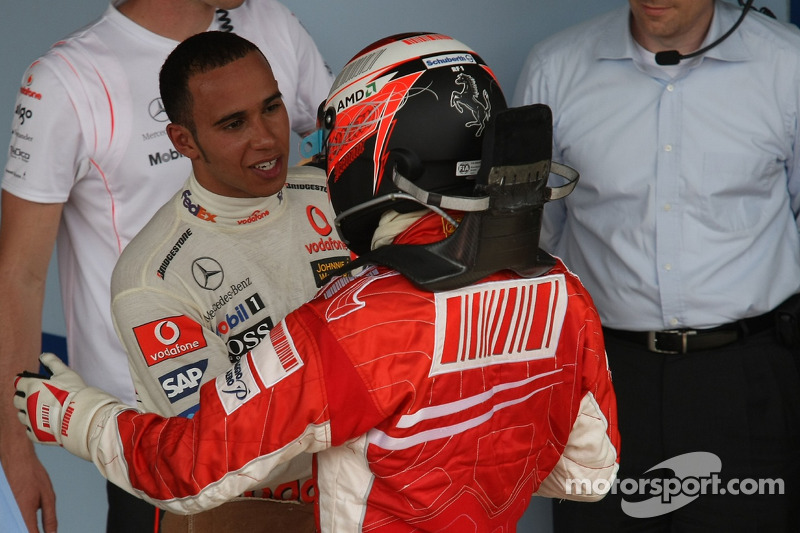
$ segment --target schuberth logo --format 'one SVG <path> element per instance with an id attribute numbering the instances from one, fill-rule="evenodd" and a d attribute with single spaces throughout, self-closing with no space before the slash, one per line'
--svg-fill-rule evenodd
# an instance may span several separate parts
<path id="1" fill-rule="evenodd" d="M 207 346 L 201 325 L 185 315 L 180 315 L 157 320 L 133 328 L 137 342 L 143 354 L 148 368 L 164 360 L 175 358 L 200 349 Z"/>

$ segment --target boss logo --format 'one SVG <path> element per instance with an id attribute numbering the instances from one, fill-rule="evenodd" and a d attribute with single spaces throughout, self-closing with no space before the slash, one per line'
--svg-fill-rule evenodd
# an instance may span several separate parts
<path id="1" fill-rule="evenodd" d="M 270 331 L 274 326 L 271 317 L 267 317 L 254 326 L 236 335 L 230 336 L 226 342 L 231 363 L 237 362 L 243 355 L 257 346 L 264 338 L 268 336 Z"/>

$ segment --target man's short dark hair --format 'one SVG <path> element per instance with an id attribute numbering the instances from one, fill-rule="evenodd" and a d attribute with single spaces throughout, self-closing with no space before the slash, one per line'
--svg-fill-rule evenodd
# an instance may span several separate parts
<path id="1" fill-rule="evenodd" d="M 240 59 L 255 51 L 263 55 L 256 45 L 235 33 L 216 31 L 210 31 L 197 34 L 181 42 L 168 56 L 161 69 L 159 79 L 160 92 L 165 112 L 173 123 L 187 127 L 194 133 L 195 129 L 192 114 L 192 97 L 188 87 L 189 80 L 192 76 L 221 67 Z"/>

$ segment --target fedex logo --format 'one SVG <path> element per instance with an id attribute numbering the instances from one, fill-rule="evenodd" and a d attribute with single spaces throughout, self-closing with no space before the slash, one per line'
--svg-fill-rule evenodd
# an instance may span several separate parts
<path id="1" fill-rule="evenodd" d="M 200 387 L 201 381 L 207 367 L 208 361 L 209 360 L 205 359 L 182 367 L 158 378 L 163 390 L 172 404 L 198 391 Z"/>
<path id="2" fill-rule="evenodd" d="M 175 358 L 207 346 L 203 333 L 203 329 L 201 325 L 185 315 L 181 315 L 157 320 L 132 328 L 148 367 L 152 366 L 164 360 Z"/>
<path id="3" fill-rule="evenodd" d="M 182 195 L 183 201 L 183 205 L 187 210 L 190 213 L 196 217 L 206 221 L 216 223 L 216 214 L 212 214 L 203 207 L 201 205 L 193 203 L 190 197 L 192 193 L 188 190 L 184 190 Z"/>

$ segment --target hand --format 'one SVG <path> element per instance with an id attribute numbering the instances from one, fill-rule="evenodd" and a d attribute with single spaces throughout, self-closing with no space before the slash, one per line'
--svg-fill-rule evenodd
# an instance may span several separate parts
<path id="1" fill-rule="evenodd" d="M 55 354 L 45 353 L 40 356 L 40 361 L 53 374 L 50 378 L 28 372 L 20 373 L 15 382 L 16 393 L 14 399 L 14 405 L 19 411 L 18 416 L 23 425 L 27 426 L 29 439 L 39 443 L 62 446 L 71 453 L 87 460 L 92 459 L 88 444 L 89 434 L 94 416 L 102 407 L 112 403 L 120 403 L 116 398 L 96 388 L 88 387 L 79 375 L 70 369 Z"/>
<path id="2" fill-rule="evenodd" d="M 39 532 L 37 511 L 41 512 L 42 529 L 43 533 L 55 533 L 59 527 L 56 512 L 56 496 L 46 470 L 37 457 L 32 443 L 24 437 L 25 431 L 15 420 L 9 419 L 9 425 L 3 428 L 3 432 L 19 427 L 20 434 L 12 443 L 10 438 L 8 444 L 4 449 L 0 449 L 0 457 L 6 477 L 28 531 Z"/>

